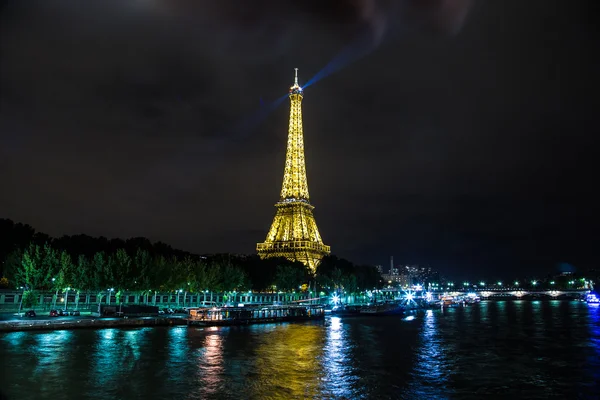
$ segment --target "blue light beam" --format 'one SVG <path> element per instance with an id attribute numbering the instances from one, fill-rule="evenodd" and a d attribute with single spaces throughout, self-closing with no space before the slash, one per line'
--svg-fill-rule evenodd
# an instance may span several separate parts
<path id="1" fill-rule="evenodd" d="M 308 87 L 326 77 L 340 70 L 374 51 L 377 46 L 373 41 L 372 37 L 368 35 L 362 35 L 346 46 L 322 69 L 310 79 L 306 83 L 303 87 L 304 88 Z"/>

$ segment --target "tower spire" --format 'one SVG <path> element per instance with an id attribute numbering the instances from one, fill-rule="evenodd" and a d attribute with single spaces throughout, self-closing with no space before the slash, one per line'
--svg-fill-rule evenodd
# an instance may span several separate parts
<path id="1" fill-rule="evenodd" d="M 257 252 L 261 258 L 282 257 L 301 262 L 309 267 L 314 272 L 317 266 L 325 255 L 330 254 L 330 247 L 324 244 L 322 240 L 312 212 L 314 208 L 309 202 L 309 196 L 305 163 L 301 104 L 303 97 L 303 90 L 298 83 L 298 68 L 295 68 L 295 76 L 294 85 L 289 89 L 290 107 L 290 112 L 287 147 L 283 181 L 279 202 L 275 204 L 277 211 L 265 241 L 257 244 Z"/>
<path id="2" fill-rule="evenodd" d="M 283 182 L 280 198 L 280 202 L 287 199 L 292 199 L 309 202 L 309 197 L 305 161 L 303 136 L 302 113 L 301 103 L 303 98 L 303 90 L 298 84 L 297 68 L 295 68 L 295 83 L 290 89 L 290 111 L 287 148 Z"/>

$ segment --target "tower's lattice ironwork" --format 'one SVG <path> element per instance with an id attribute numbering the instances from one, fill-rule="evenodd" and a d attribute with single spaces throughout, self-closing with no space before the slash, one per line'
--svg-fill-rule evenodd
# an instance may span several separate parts
<path id="1" fill-rule="evenodd" d="M 302 262 L 314 271 L 322 258 L 330 252 L 330 247 L 323 243 L 312 211 L 314 207 L 310 204 L 305 162 L 301 104 L 303 97 L 303 89 L 298 85 L 297 68 L 296 69 L 294 85 L 290 87 L 289 93 L 290 103 L 290 113 L 287 148 L 283 182 L 279 202 L 275 204 L 276 213 L 270 229 L 264 242 L 257 244 L 257 250 L 260 258 L 281 257 Z"/>

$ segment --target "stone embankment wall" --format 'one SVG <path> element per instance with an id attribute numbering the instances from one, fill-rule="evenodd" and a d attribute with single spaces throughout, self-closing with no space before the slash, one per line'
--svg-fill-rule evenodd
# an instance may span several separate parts
<path id="1" fill-rule="evenodd" d="M 93 329 L 120 327 L 164 326 L 181 325 L 185 325 L 188 321 L 184 319 L 154 317 L 156 318 L 127 318 L 119 319 L 87 318 L 67 320 L 38 320 L 6 321 L 0 321 L 0 332 L 30 331 L 35 330 L 55 330 L 78 329 L 82 328 Z"/>

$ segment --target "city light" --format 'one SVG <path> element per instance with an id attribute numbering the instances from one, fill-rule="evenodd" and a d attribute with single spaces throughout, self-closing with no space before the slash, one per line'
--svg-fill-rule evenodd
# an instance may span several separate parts
<path id="1" fill-rule="evenodd" d="M 532 283 L 533 286 L 536 286 L 537 285 L 537 281 L 535 280 L 533 280 Z"/>
<path id="2" fill-rule="evenodd" d="M 337 305 L 339 302 L 339 296 L 337 294 L 333 294 L 335 295 L 332 295 L 332 301 L 334 305 Z"/>
<path id="3" fill-rule="evenodd" d="M 586 298 L 586 302 L 596 304 L 600 303 L 600 298 L 594 293 L 589 293 Z"/>

